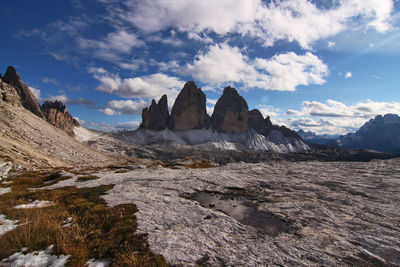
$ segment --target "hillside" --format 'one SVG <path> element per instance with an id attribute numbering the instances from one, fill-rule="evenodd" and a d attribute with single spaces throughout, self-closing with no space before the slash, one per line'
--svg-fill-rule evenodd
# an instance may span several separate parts
<path id="1" fill-rule="evenodd" d="M 0 102 L 0 161 L 5 162 L 12 162 L 13 169 L 16 170 L 23 168 L 30 169 L 49 167 L 76 165 L 98 165 L 109 164 L 115 160 L 88 147 L 72 137 L 65 132 L 53 126 L 43 119 L 25 108 L 21 103 L 21 99 L 14 87 L 4 82 L 0 82 L 0 91 L 1 95 Z"/>

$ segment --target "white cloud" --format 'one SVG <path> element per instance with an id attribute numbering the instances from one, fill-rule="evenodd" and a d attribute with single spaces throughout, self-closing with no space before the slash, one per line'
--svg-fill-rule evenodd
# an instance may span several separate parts
<path id="1" fill-rule="evenodd" d="M 287 110 L 285 114 L 291 117 L 285 121 L 287 125 L 296 129 L 300 128 L 314 131 L 318 133 L 343 134 L 356 130 L 364 124 L 368 120 L 378 115 L 383 115 L 389 113 L 400 114 L 400 102 L 377 102 L 370 100 L 363 101 L 352 105 L 347 105 L 341 102 L 332 100 L 328 100 L 324 103 L 313 101 L 303 101 L 301 110 Z"/>
<path id="2" fill-rule="evenodd" d="M 159 73 L 145 76 L 123 79 L 117 74 L 100 73 L 100 74 L 94 72 L 93 77 L 99 81 L 100 81 L 100 85 L 95 89 L 104 93 L 115 94 L 128 98 L 145 98 L 149 99 L 153 98 L 157 100 L 164 94 L 167 94 L 169 106 L 172 106 L 173 103 L 180 90 L 182 89 L 185 82 L 175 77 L 168 76 L 168 75 Z"/>
<path id="3" fill-rule="evenodd" d="M 52 83 L 50 84 L 58 85 L 58 81 L 55 79 L 50 78 L 46 77 L 43 79 L 44 84 L 45 83 Z"/>
<path id="4" fill-rule="evenodd" d="M 37 100 L 39 102 L 40 102 L 44 99 L 41 98 L 41 93 L 40 89 L 35 88 L 33 87 L 29 87 L 30 90 Z"/>
<path id="5" fill-rule="evenodd" d="M 149 104 L 148 102 L 141 99 L 137 100 L 139 101 L 125 100 L 114 100 L 110 101 L 107 103 L 105 108 L 100 109 L 100 111 L 107 115 L 124 114 L 141 114 L 143 108 L 147 107 Z"/>
<path id="6" fill-rule="evenodd" d="M 280 115 L 281 111 L 279 108 L 276 108 L 270 105 L 258 105 L 257 108 L 262 114 L 264 118 L 268 116 L 273 117 L 278 117 Z"/>
<path id="7" fill-rule="evenodd" d="M 134 33 L 130 33 L 124 30 L 120 30 L 115 32 L 110 32 L 103 40 L 99 40 L 87 39 L 82 37 L 77 40 L 79 48 L 84 50 L 88 53 L 98 58 L 111 61 L 116 61 L 121 60 L 121 54 L 124 55 L 131 53 L 132 49 L 136 47 L 141 47 L 145 45 L 144 41 L 140 40 Z"/>
<path id="8" fill-rule="evenodd" d="M 246 87 L 255 87 L 267 90 L 294 91 L 298 85 L 321 84 L 325 82 L 324 78 L 328 73 L 328 67 L 316 56 L 309 52 L 304 55 L 298 55 L 293 52 L 277 55 L 269 59 L 256 58 L 255 60 L 251 60 L 240 52 L 239 48 L 230 46 L 226 44 L 209 46 L 207 53 L 199 53 L 192 64 L 186 64 L 186 71 L 195 78 L 203 82 L 216 85 L 230 82 L 241 83 Z"/>
<path id="9" fill-rule="evenodd" d="M 351 78 L 352 76 L 352 72 L 346 72 L 345 74 L 345 78 Z"/>
<path id="10" fill-rule="evenodd" d="M 301 47 L 309 49 L 314 42 L 337 34 L 346 30 L 359 28 L 363 29 L 372 28 L 379 32 L 387 32 L 391 27 L 389 21 L 393 7 L 393 0 L 363 0 L 344 0 L 335 2 L 330 9 L 320 9 L 312 1 L 301 0 L 272 1 L 268 4 L 260 0 L 221 0 L 217 1 L 211 0 L 155 0 L 151 1 L 126 1 L 127 9 L 119 13 L 120 17 L 147 33 L 160 31 L 170 27 L 189 34 L 191 39 L 197 39 L 203 33 L 212 32 L 222 35 L 233 33 L 247 34 L 260 40 L 265 45 L 269 46 L 279 39 L 298 42 Z"/>

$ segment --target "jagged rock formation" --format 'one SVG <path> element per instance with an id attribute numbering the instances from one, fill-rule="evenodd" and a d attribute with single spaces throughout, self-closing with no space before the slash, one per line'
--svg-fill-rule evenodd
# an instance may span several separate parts
<path id="1" fill-rule="evenodd" d="M 1 92 L 0 103 L 5 102 L 13 106 L 21 106 L 21 103 L 19 95 L 17 94 L 15 89 L 11 86 L 8 84 L 1 81 L 0 82 L 0 94 Z"/>
<path id="2" fill-rule="evenodd" d="M 297 138 L 301 139 L 301 137 L 294 131 L 284 126 L 281 126 L 273 125 L 272 128 L 273 129 L 278 131 L 282 133 L 284 135 L 282 136 L 289 137 Z"/>
<path id="3" fill-rule="evenodd" d="M 193 81 L 188 81 L 175 101 L 170 117 L 168 113 L 167 100 L 165 95 L 158 104 L 153 100 L 150 107 L 142 110 L 142 123 L 139 130 L 128 134 L 124 134 L 123 140 L 128 143 L 141 144 L 165 144 L 172 143 L 186 145 L 203 145 L 230 150 L 255 150 L 274 151 L 282 153 L 299 152 L 307 151 L 311 148 L 293 131 L 285 127 L 273 126 L 269 117 L 264 119 L 260 111 L 256 109 L 248 111 L 248 106 L 244 98 L 233 88 L 229 86 L 225 88 L 222 95 L 215 105 L 211 119 L 206 112 L 206 96 L 196 85 Z M 115 139 L 121 139 L 116 134 Z"/>
<path id="4" fill-rule="evenodd" d="M 160 131 L 160 130 L 164 130 L 168 125 L 169 114 L 168 109 L 167 96 L 163 95 L 157 104 L 154 99 L 153 99 L 151 104 L 149 108 L 144 108 L 142 112 L 142 123 L 139 127 L 143 128 Z"/>
<path id="5" fill-rule="evenodd" d="M 20 98 L 21 104 L 27 109 L 39 117 L 43 118 L 43 115 L 41 111 L 40 106 L 37 100 L 30 90 L 28 86 L 22 81 L 17 73 L 15 68 L 11 66 L 9 66 L 3 78 L 2 77 L 3 82 L 4 82 L 12 86 L 17 92 Z"/>
<path id="6" fill-rule="evenodd" d="M 260 111 L 256 109 L 254 109 L 248 112 L 248 120 L 249 126 L 257 132 L 265 136 L 268 136 L 271 132 L 272 128 L 272 124 L 270 120 L 269 115 L 268 117 L 264 119 Z"/>
<path id="7" fill-rule="evenodd" d="M 68 133 L 71 136 L 75 136 L 73 131 L 74 127 L 78 127 L 80 126 L 77 120 L 75 120 L 67 110 L 66 106 L 61 102 L 57 100 L 53 102 L 45 101 L 41 107 L 42 112 L 45 118 L 48 122 L 56 127 L 61 129 Z"/>
<path id="8" fill-rule="evenodd" d="M 168 124 L 169 128 L 173 131 L 184 131 L 197 129 L 208 128 L 210 123 L 210 119 L 206 111 L 206 97 L 202 90 L 196 86 L 196 84 L 192 81 L 188 81 L 183 88 L 176 99 L 172 109 Z"/>
<path id="9" fill-rule="evenodd" d="M 214 110 L 212 117 L 212 123 L 213 129 L 219 132 L 228 133 L 241 133 L 249 131 L 248 122 L 248 106 L 246 102 L 243 97 L 239 95 L 237 90 L 229 86 L 224 89 L 224 90 L 222 95 L 215 105 Z"/>
<path id="10" fill-rule="evenodd" d="M 354 133 L 350 133 L 344 136 L 341 136 L 338 142 L 339 145 L 344 148 L 363 149 L 370 149 L 382 152 L 395 153 L 400 153 L 400 117 L 395 114 L 387 114 L 383 116 L 379 115 L 365 123 L 359 130 Z"/>

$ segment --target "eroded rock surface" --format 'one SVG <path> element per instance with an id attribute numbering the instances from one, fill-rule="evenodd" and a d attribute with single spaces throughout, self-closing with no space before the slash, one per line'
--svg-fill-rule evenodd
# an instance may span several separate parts
<path id="1" fill-rule="evenodd" d="M 179 169 L 132 167 L 125 173 L 104 172 L 96 173 L 99 179 L 81 183 L 77 182 L 75 177 L 52 186 L 50 188 L 66 186 L 90 187 L 102 184 L 116 184 L 104 197 L 110 206 L 126 203 L 135 203 L 139 210 L 137 214 L 139 230 L 149 234 L 149 242 L 153 252 L 162 254 L 171 265 L 195 266 L 198 264 L 214 266 L 400 266 L 400 205 L 400 159 L 384 160 L 378 160 L 365 163 L 355 162 L 270 162 L 257 164 L 237 163 L 209 169 Z M 287 225 L 277 234 L 267 234 L 256 227 L 241 222 L 219 210 L 214 207 L 201 206 L 198 201 L 191 199 L 197 192 L 212 192 L 216 195 L 223 195 L 233 197 L 232 206 L 237 200 L 245 199 L 260 212 L 270 215 Z"/>
<path id="2" fill-rule="evenodd" d="M 248 120 L 249 126 L 257 132 L 265 136 L 268 136 L 271 132 L 272 128 L 272 124 L 269 118 L 270 117 L 268 117 L 264 119 L 263 116 L 259 110 L 255 109 L 254 109 L 248 112 Z"/>
<path id="3" fill-rule="evenodd" d="M 28 86 L 23 82 L 17 73 L 15 68 L 11 66 L 9 66 L 3 78 L 2 77 L 3 82 L 4 82 L 12 86 L 17 92 L 20 98 L 21 104 L 27 109 L 39 117 L 43 118 L 43 115 L 41 111 L 40 106 L 37 100 L 30 90 Z"/>
<path id="4" fill-rule="evenodd" d="M 157 104 L 154 99 L 153 99 L 151 104 L 149 108 L 144 108 L 142 112 L 142 123 L 140 127 L 143 128 L 160 131 L 160 130 L 164 130 L 168 125 L 168 121 L 169 117 L 167 97 L 166 95 L 163 95 Z"/>
<path id="5" fill-rule="evenodd" d="M 248 106 L 246 102 L 243 97 L 239 95 L 237 90 L 229 86 L 224 89 L 224 90 L 222 95 L 216 103 L 212 117 L 212 123 L 213 129 L 220 132 L 227 133 L 242 133 L 248 131 Z"/>
<path id="6" fill-rule="evenodd" d="M 171 114 L 169 121 L 169 128 L 173 131 L 184 131 L 197 129 L 208 128 L 209 126 L 210 119 L 206 111 L 206 97 L 202 90 L 196 86 L 196 84 L 192 81 L 188 81 L 183 88 L 176 99 L 172 109 Z"/>
<path id="7" fill-rule="evenodd" d="M 41 108 L 43 114 L 47 121 L 56 127 L 61 129 L 68 133 L 69 135 L 74 136 L 74 130 L 73 132 L 74 127 L 78 127 L 80 126 L 77 120 L 76 121 L 68 111 L 65 105 L 61 102 L 57 100 L 53 102 L 49 101 L 44 102 Z"/>

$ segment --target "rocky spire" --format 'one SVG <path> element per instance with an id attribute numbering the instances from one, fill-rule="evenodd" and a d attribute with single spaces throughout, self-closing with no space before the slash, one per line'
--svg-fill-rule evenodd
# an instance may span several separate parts
<path id="1" fill-rule="evenodd" d="M 269 135 L 272 129 L 272 124 L 270 120 L 269 115 L 268 117 L 264 119 L 261 113 L 258 109 L 254 109 L 250 111 L 249 110 L 248 117 L 249 127 L 250 127 L 256 131 L 256 132 L 265 136 Z"/>
<path id="2" fill-rule="evenodd" d="M 172 131 L 184 131 L 197 129 L 208 128 L 209 126 L 210 119 L 206 111 L 206 97 L 202 90 L 196 86 L 196 84 L 192 81 L 185 82 L 186 83 L 176 99 L 172 109 L 170 118 L 168 123 L 169 127 Z"/>
<path id="3" fill-rule="evenodd" d="M 56 127 L 61 129 L 68 133 L 69 135 L 74 136 L 73 128 L 80 126 L 77 120 L 74 119 L 68 111 L 65 105 L 61 102 L 57 100 L 53 102 L 45 101 L 41 108 L 43 114 L 45 118 L 48 122 Z"/>
<path id="4" fill-rule="evenodd" d="M 144 108 L 142 112 L 142 123 L 139 127 L 154 130 L 163 130 L 168 127 L 169 114 L 168 109 L 167 96 L 163 95 L 157 104 L 154 99 L 153 99 L 151 104 L 149 108 Z"/>
<path id="5" fill-rule="evenodd" d="M 15 68 L 13 66 L 9 66 L 3 78 L 3 82 L 4 82 L 14 87 L 18 94 L 20 98 L 21 104 L 27 109 L 39 117 L 43 118 L 43 115 L 41 111 L 40 106 L 37 100 L 30 90 L 28 86 L 22 81 L 17 73 Z"/>
<path id="6" fill-rule="evenodd" d="M 220 132 L 229 133 L 240 133 L 248 131 L 248 106 L 246 102 L 243 97 L 239 95 L 237 90 L 229 86 L 224 89 L 224 90 L 222 95 L 216 103 L 212 117 L 212 123 L 213 129 Z"/>

